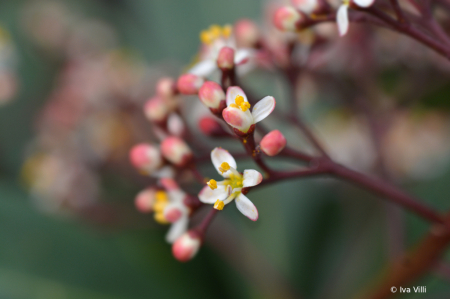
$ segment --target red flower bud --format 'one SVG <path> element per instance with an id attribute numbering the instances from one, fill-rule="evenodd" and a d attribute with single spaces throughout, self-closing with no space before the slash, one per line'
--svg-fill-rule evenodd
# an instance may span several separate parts
<path id="1" fill-rule="evenodd" d="M 260 147 L 263 152 L 269 156 L 274 156 L 276 155 L 283 150 L 286 145 L 286 139 L 281 132 L 277 130 L 273 130 L 264 136 L 260 143 Z"/>
<path id="2" fill-rule="evenodd" d="M 195 256 L 199 249 L 201 245 L 202 241 L 200 235 L 196 232 L 191 230 L 187 232 L 177 239 L 172 246 L 172 252 L 175 258 L 181 262 L 186 262 L 190 260 Z"/>
<path id="3" fill-rule="evenodd" d="M 277 10 L 274 15 L 273 20 L 274 24 L 279 30 L 286 31 L 296 31 L 298 28 L 299 23 L 303 18 L 302 14 L 296 10 L 292 7 L 289 7 L 285 6 L 287 7 L 282 7 Z"/>
<path id="4" fill-rule="evenodd" d="M 221 101 L 225 101 L 225 94 L 220 85 L 215 82 L 211 81 L 206 81 L 201 87 L 198 94 L 200 99 L 204 105 L 208 106 L 207 107 L 215 109 L 219 108 Z"/>
<path id="5" fill-rule="evenodd" d="M 197 94 L 199 89 L 202 85 L 204 81 L 203 78 L 200 77 L 193 74 L 185 74 L 180 76 L 177 82 L 177 87 L 180 93 L 187 95 L 193 95 Z"/>
<path id="6" fill-rule="evenodd" d="M 252 21 L 248 19 L 243 19 L 235 23 L 234 29 L 237 46 L 240 48 L 248 48 L 255 47 L 258 42 L 260 35 L 259 29 L 256 24 Z"/>
<path id="7" fill-rule="evenodd" d="M 192 152 L 188 145 L 181 139 L 177 137 L 167 137 L 161 144 L 161 151 L 163 156 L 169 161 L 174 164 L 178 166 L 184 166 L 191 160 L 192 156 Z"/>
<path id="8" fill-rule="evenodd" d="M 223 47 L 219 52 L 217 60 L 217 66 L 221 69 L 230 69 L 234 68 L 234 57 L 235 53 L 234 49 L 233 49 L 229 47 Z"/>

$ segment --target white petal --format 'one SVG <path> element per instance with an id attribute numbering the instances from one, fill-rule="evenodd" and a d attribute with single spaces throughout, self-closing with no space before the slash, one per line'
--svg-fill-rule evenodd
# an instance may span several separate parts
<path id="1" fill-rule="evenodd" d="M 342 36 L 346 34 L 348 30 L 349 25 L 348 14 L 348 6 L 346 5 L 341 5 L 337 11 L 336 20 L 338 26 L 339 34 Z"/>
<path id="2" fill-rule="evenodd" d="M 251 169 L 247 170 L 244 170 L 243 177 L 243 187 L 250 187 L 258 185 L 262 180 L 263 179 L 262 175 L 258 171 Z"/>
<path id="3" fill-rule="evenodd" d="M 220 165 L 224 162 L 226 162 L 232 167 L 236 169 L 237 165 L 235 160 L 229 152 L 221 148 L 215 148 L 211 153 L 211 159 L 213 164 L 215 168 L 221 176 L 226 177 L 226 178 L 230 176 L 231 172 L 230 170 L 222 174 L 219 169 Z"/>
<path id="4" fill-rule="evenodd" d="M 212 190 L 209 186 L 205 186 L 200 192 L 198 196 L 200 201 L 206 204 L 214 204 L 219 198 L 219 200 L 223 200 L 227 198 L 228 196 L 227 188 L 223 185 L 218 185 L 216 189 Z"/>
<path id="5" fill-rule="evenodd" d="M 238 65 L 246 63 L 255 55 L 255 51 L 252 49 L 243 48 L 236 51 L 234 61 L 236 65 Z"/>
<path id="6" fill-rule="evenodd" d="M 159 178 L 171 178 L 175 177 L 175 171 L 172 166 L 166 166 L 156 171 L 151 174 L 152 177 Z"/>
<path id="7" fill-rule="evenodd" d="M 240 193 L 235 200 L 237 208 L 242 214 L 246 216 L 250 219 L 254 221 L 258 220 L 258 211 L 254 204 L 244 195 Z"/>
<path id="8" fill-rule="evenodd" d="M 366 8 L 371 6 L 374 2 L 376 0 L 354 0 L 354 3 L 360 7 Z"/>
<path id="9" fill-rule="evenodd" d="M 187 215 L 182 217 L 179 220 L 172 224 L 166 236 L 166 240 L 168 243 L 172 243 L 176 241 L 181 235 L 187 231 L 189 218 Z"/>
<path id="10" fill-rule="evenodd" d="M 276 103 L 275 99 L 271 96 L 266 96 L 254 105 L 252 112 L 253 120 L 254 118 L 254 123 L 256 123 L 262 120 L 268 116 L 274 110 Z"/>
<path id="11" fill-rule="evenodd" d="M 247 96 L 245 94 L 241 88 L 237 86 L 230 86 L 229 88 L 228 86 L 226 97 L 226 103 L 228 107 L 230 104 L 235 103 L 235 98 L 239 95 L 243 97 L 244 99 L 244 101 L 248 102 Z"/>
<path id="12" fill-rule="evenodd" d="M 167 125 L 169 133 L 172 135 L 177 136 L 181 136 L 184 131 L 185 128 L 184 123 L 180 116 L 178 114 L 174 113 L 171 113 L 167 121 Z"/>
<path id="13" fill-rule="evenodd" d="M 211 59 L 206 59 L 204 60 L 199 62 L 192 67 L 192 68 L 187 72 L 201 77 L 205 77 L 209 75 L 215 70 L 217 69 L 217 65 L 215 61 Z"/>

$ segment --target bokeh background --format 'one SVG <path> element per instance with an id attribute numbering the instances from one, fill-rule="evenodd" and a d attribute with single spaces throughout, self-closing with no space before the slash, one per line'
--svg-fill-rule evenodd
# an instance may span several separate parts
<path id="1" fill-rule="evenodd" d="M 67 66 L 58 46 L 45 39 L 33 38 L 32 12 L 44 8 L 62 9 L 62 18 L 75 15 L 74 23 L 85 24 L 88 32 L 92 29 L 89 22 L 106 25 L 106 32 L 112 32 L 115 41 L 102 43 L 103 39 L 96 45 L 130 53 L 138 66 L 145 65 L 149 85 L 154 85 L 156 78 L 162 75 L 177 75 L 193 58 L 199 46 L 198 33 L 213 23 L 222 24 L 233 23 L 243 17 L 259 20 L 264 16 L 264 2 L 253 0 L 210 1 L 206 0 L 179 1 L 171 0 L 107 0 L 39 1 L 12 0 L 0 2 L 0 23 L 13 47 L 11 59 L 17 82 L 17 91 L 14 98 L 0 107 L 0 298 L 48 299 L 91 298 L 300 298 L 348 298 L 369 283 L 383 268 L 390 257 L 388 207 L 380 199 L 350 185 L 330 179 L 308 179 L 284 183 L 252 191 L 252 199 L 258 207 L 260 219 L 252 224 L 235 209 L 228 209 L 218 217 L 209 231 L 207 240 L 200 253 L 193 261 L 182 265 L 171 256 L 170 246 L 164 242 L 165 229 L 155 225 L 152 218 L 134 212 L 133 199 L 139 188 L 115 168 L 102 170 L 99 194 L 110 199 L 113 206 L 124 212 L 125 216 L 88 210 L 83 216 L 51 211 L 33 198 L 24 168 L 35 148 L 42 109 L 50 100 L 61 73 Z M 439 173 L 425 179 L 406 180 L 402 182 L 407 189 L 441 212 L 450 209 L 450 165 L 442 163 Z M 450 298 L 449 275 L 435 270 L 416 284 L 427 286 L 427 294 L 406 295 L 401 298 Z M 413 246 L 427 231 L 428 224 L 414 215 L 398 212 L 404 233 L 400 248 Z M 442 111 L 447 111 L 450 92 L 448 84 L 424 93 L 424 98 Z M 385 85 L 395 84 L 401 74 L 395 65 L 382 75 Z M 36 33 L 45 36 L 58 26 L 58 20 Z M 128 160 L 122 152 L 117 159 Z M 203 172 L 211 174 L 211 169 L 204 168 Z M 445 257 L 450 263 L 450 253 Z"/>

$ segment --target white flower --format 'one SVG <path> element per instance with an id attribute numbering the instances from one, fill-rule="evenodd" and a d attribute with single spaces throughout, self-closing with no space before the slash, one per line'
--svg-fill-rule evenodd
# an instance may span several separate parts
<path id="1" fill-rule="evenodd" d="M 236 162 L 229 152 L 221 148 L 215 148 L 211 153 L 212 162 L 217 171 L 226 179 L 217 183 L 215 180 L 210 180 L 207 185 L 200 191 L 199 196 L 200 201 L 207 204 L 214 204 L 215 209 L 222 210 L 224 206 L 235 199 L 236 205 L 239 211 L 250 219 L 254 221 L 258 220 L 258 213 L 257 209 L 254 205 L 242 192 L 242 188 L 251 187 L 257 185 L 262 181 L 262 176 L 257 170 L 244 170 L 243 174 L 239 173 L 236 168 Z"/>
<path id="2" fill-rule="evenodd" d="M 200 37 L 203 44 L 200 54 L 200 60 L 187 72 L 202 77 L 206 77 L 218 69 L 217 62 L 216 63 L 220 50 L 224 47 L 229 47 L 235 50 L 234 62 L 236 66 L 242 65 L 250 62 L 255 55 L 255 50 L 250 48 L 237 48 L 234 36 L 232 34 L 232 29 L 230 25 L 227 25 L 223 27 L 216 25 L 212 25 L 209 29 L 201 32 Z"/>
<path id="3" fill-rule="evenodd" d="M 342 36 L 346 34 L 348 30 L 349 24 L 348 13 L 348 9 L 350 4 L 350 0 L 346 0 L 345 0 L 342 5 L 338 8 L 336 15 L 336 20 L 338 27 L 339 34 Z M 376 0 L 351 0 L 353 3 L 362 8 L 367 8 L 371 6 L 374 2 Z"/>
<path id="4" fill-rule="evenodd" d="M 248 131 L 252 125 L 266 118 L 274 110 L 276 102 L 272 96 L 266 96 L 254 105 L 252 112 L 249 111 L 250 105 L 246 96 L 242 89 L 236 86 L 232 86 L 227 89 L 226 102 L 227 106 L 222 113 L 224 120 L 231 126 L 244 133 Z"/>

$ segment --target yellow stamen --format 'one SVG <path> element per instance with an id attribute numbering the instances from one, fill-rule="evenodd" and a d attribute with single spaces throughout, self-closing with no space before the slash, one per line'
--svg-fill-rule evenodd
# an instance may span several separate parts
<path id="1" fill-rule="evenodd" d="M 166 202 L 159 201 L 155 202 L 153 206 L 153 210 L 158 213 L 158 212 L 162 212 L 165 208 L 167 204 L 167 202 Z"/>
<path id="2" fill-rule="evenodd" d="M 212 190 L 217 189 L 217 182 L 213 179 L 211 179 L 207 184 Z"/>
<path id="3" fill-rule="evenodd" d="M 223 35 L 226 39 L 227 38 L 231 35 L 232 31 L 232 29 L 231 25 L 225 25 L 222 30 L 222 37 Z"/>
<path id="4" fill-rule="evenodd" d="M 230 169 L 230 165 L 226 162 L 222 162 L 219 168 L 219 169 L 221 172 L 222 173 L 223 173 L 229 170 Z"/>
<path id="5" fill-rule="evenodd" d="M 218 199 L 215 203 L 214 206 L 215 209 L 219 210 L 223 210 L 224 206 L 224 202 Z"/>
<path id="6" fill-rule="evenodd" d="M 236 95 L 235 102 L 238 106 L 239 106 L 246 101 L 244 100 L 243 96 L 238 95 L 237 97 Z"/>
<path id="7" fill-rule="evenodd" d="M 170 222 L 164 217 L 164 213 L 162 212 L 158 212 L 154 214 L 154 218 L 158 223 L 163 224 L 167 224 Z"/>
<path id="8" fill-rule="evenodd" d="M 234 103 L 232 103 L 228 106 L 235 108 L 239 108 L 239 106 Z"/>
<path id="9" fill-rule="evenodd" d="M 211 25 L 209 29 L 210 35 L 215 39 L 220 37 L 221 35 L 221 30 L 222 32 L 221 26 L 217 25 Z"/>
<path id="10" fill-rule="evenodd" d="M 211 35 L 207 30 L 202 30 L 204 31 L 201 31 L 200 35 L 200 39 L 203 44 L 207 44 L 208 45 L 212 43 L 213 39 Z"/>
<path id="11" fill-rule="evenodd" d="M 244 102 L 240 104 L 240 106 L 241 110 L 245 112 L 246 111 L 251 107 L 250 103 L 248 102 Z"/>
<path id="12" fill-rule="evenodd" d="M 167 193 L 163 191 L 157 191 L 155 195 L 156 201 L 161 202 L 167 202 L 168 200 Z"/>

